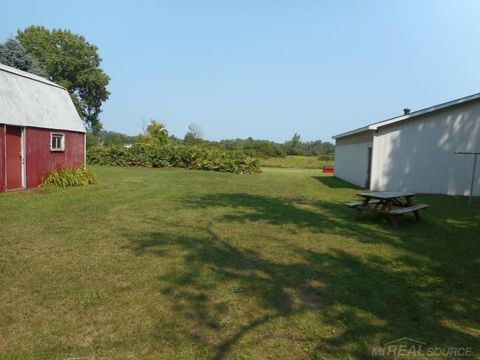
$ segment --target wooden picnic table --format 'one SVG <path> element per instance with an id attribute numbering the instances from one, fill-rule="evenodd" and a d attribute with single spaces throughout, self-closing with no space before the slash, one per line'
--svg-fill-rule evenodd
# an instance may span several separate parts
<path id="1" fill-rule="evenodd" d="M 421 220 L 419 211 L 427 208 L 429 204 L 413 204 L 413 197 L 417 194 L 409 192 L 362 192 L 357 194 L 358 195 L 363 198 L 363 201 L 348 203 L 346 205 L 357 210 L 355 214 L 356 218 L 360 216 L 364 210 L 375 211 L 389 215 L 391 221 L 393 225 L 398 226 L 403 215 L 410 212 L 413 213 L 417 221 Z"/>

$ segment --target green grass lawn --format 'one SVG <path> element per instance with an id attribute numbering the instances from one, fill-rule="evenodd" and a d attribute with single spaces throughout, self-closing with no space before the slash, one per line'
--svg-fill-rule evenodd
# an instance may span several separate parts
<path id="1" fill-rule="evenodd" d="M 320 160 L 318 156 L 287 156 L 282 158 L 278 157 L 263 159 L 261 161 L 261 167 L 291 168 L 318 169 L 320 169 L 325 165 L 333 165 L 334 161 L 326 161 Z"/>
<path id="2" fill-rule="evenodd" d="M 439 196 L 421 196 L 418 200 L 432 205 L 418 225 L 408 218 L 398 229 L 373 214 L 359 221 L 352 221 L 352 212 L 341 203 L 354 199 L 356 191 L 347 184 L 330 177 L 324 177 L 319 170 L 269 169 L 258 175 L 250 176 L 196 171 L 95 167 L 101 183 L 91 187 L 26 191 L 0 194 L 0 359 L 57 359 L 74 358 L 97 359 L 203 359 L 296 358 L 341 359 L 370 358 L 372 348 L 399 338 L 408 337 L 439 347 L 471 347 L 475 357 L 480 357 L 480 202 L 468 207 L 466 198 Z"/>

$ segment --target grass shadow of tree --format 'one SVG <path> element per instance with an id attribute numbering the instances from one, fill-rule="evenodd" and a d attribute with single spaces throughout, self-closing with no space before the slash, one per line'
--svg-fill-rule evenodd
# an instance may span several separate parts
<path id="1" fill-rule="evenodd" d="M 137 255 L 150 254 L 161 257 L 181 256 L 183 265 L 159 277 L 162 293 L 170 299 L 173 313 L 192 324 L 187 329 L 188 337 L 202 343 L 210 349 L 212 358 L 219 359 L 227 356 L 246 335 L 259 332 L 264 325 L 279 318 L 287 318 L 308 313 L 318 313 L 326 324 L 342 324 L 344 330 L 335 335 L 318 339 L 318 347 L 309 355 L 334 357 L 341 354 L 361 358 L 370 358 L 371 346 L 402 337 L 412 337 L 436 346 L 463 346 L 479 348 L 479 337 L 453 326 L 459 323 L 478 331 L 474 314 L 479 313 L 478 286 L 473 289 L 464 288 L 477 269 L 478 244 L 469 244 L 469 255 L 462 251 L 455 254 L 472 263 L 465 271 L 449 277 L 444 266 L 453 264 L 447 255 L 428 249 L 428 241 L 420 232 L 410 244 L 407 236 L 414 234 L 415 229 L 405 236 L 390 228 L 381 233 L 382 226 L 374 230 L 361 223 L 352 223 L 348 214 L 340 204 L 315 201 L 309 204 L 322 209 L 316 212 L 312 207 L 301 207 L 302 199 L 291 200 L 243 194 L 215 194 L 188 201 L 188 206 L 203 208 L 214 206 L 229 208 L 229 212 L 217 220 L 229 223 L 260 221 L 273 225 L 288 224 L 309 229 L 313 232 L 330 231 L 370 243 L 366 238 L 375 237 L 375 243 L 385 243 L 406 251 L 391 261 L 377 255 L 355 256 L 346 251 L 334 250 L 319 252 L 298 247 L 294 250 L 301 259 L 293 262 L 280 259 L 273 261 L 257 251 L 233 245 L 216 234 L 211 224 L 200 228 L 202 236 L 176 236 L 168 233 L 154 232 L 137 235 L 131 239 L 131 246 Z M 243 314 L 246 320 L 231 327 L 223 327 L 222 322 L 232 304 L 232 299 L 218 297 L 232 286 L 241 290 L 235 297 L 253 299 L 256 305 L 256 313 Z M 168 333 L 174 337 L 179 336 L 175 328 Z"/>
<path id="2" fill-rule="evenodd" d="M 257 222 L 281 226 L 290 225 L 316 233 L 334 233 L 359 239 L 366 242 L 378 243 L 395 241 L 400 231 L 393 229 L 387 217 L 372 213 L 363 213 L 361 221 L 352 221 L 353 211 L 340 202 L 317 200 L 307 200 L 300 198 L 286 198 L 251 195 L 246 193 L 209 194 L 193 200 L 189 199 L 181 205 L 200 209 L 212 207 L 226 208 L 229 212 L 218 218 L 222 221 L 241 223 L 250 222 Z M 405 227 L 413 223 L 415 218 L 406 216 L 402 223 Z"/>

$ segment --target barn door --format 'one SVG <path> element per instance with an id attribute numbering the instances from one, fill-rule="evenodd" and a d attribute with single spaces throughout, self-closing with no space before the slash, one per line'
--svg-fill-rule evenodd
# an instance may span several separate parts
<path id="1" fill-rule="evenodd" d="M 372 162 L 372 147 L 369 147 L 368 150 L 368 156 L 367 175 L 366 184 L 366 188 L 370 189 L 371 176 Z"/>
<path id="2" fill-rule="evenodd" d="M 24 188 L 23 173 L 23 163 L 24 165 L 23 156 L 23 137 L 22 139 L 23 130 L 21 127 L 7 126 L 6 130 L 6 190 L 19 189 Z"/>

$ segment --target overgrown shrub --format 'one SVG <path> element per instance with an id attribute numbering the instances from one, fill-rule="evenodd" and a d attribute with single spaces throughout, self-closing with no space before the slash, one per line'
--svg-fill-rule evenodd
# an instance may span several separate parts
<path id="1" fill-rule="evenodd" d="M 188 169 L 206 170 L 245 174 L 257 173 L 261 171 L 258 160 L 240 152 L 223 150 L 213 147 L 197 145 L 188 146 L 167 144 L 163 145 L 136 144 L 129 148 L 121 147 L 93 147 L 88 149 L 87 156 L 87 160 L 88 164 L 121 166 L 126 167 L 135 166 L 159 168 L 177 167 Z"/>
<path id="2" fill-rule="evenodd" d="M 59 187 L 82 186 L 97 183 L 97 178 L 94 172 L 90 170 L 85 166 L 79 168 L 73 169 L 69 168 L 58 171 L 51 171 L 43 178 L 41 186 L 46 187 L 50 186 Z"/>

